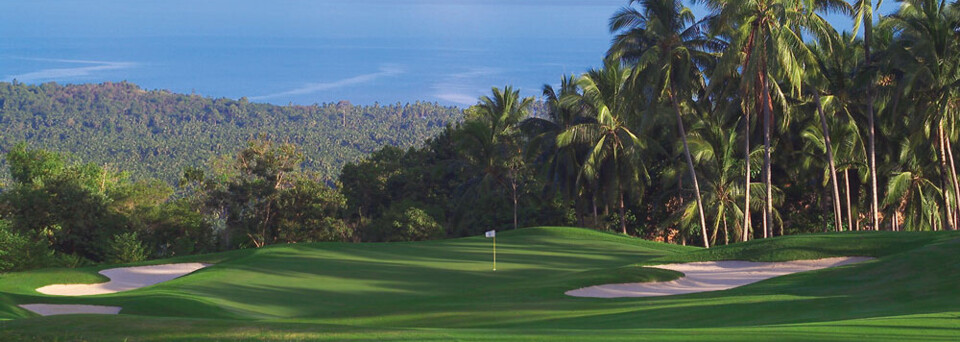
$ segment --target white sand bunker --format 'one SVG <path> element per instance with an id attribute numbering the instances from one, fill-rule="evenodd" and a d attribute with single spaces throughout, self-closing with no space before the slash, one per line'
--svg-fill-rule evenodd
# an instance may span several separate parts
<path id="1" fill-rule="evenodd" d="M 109 282 L 94 284 L 59 284 L 40 287 L 35 291 L 49 295 L 72 296 L 81 296 L 114 293 L 136 289 L 171 280 L 211 265 L 200 263 L 180 263 L 171 264 L 117 268 L 103 270 L 98 273 L 110 278 Z"/>
<path id="2" fill-rule="evenodd" d="M 61 284 L 45 286 L 35 290 L 38 292 L 50 295 L 73 296 L 80 296 L 113 293 L 131 290 L 148 286 L 174 279 L 211 265 L 200 263 L 180 263 L 174 264 L 117 268 L 103 270 L 98 273 L 110 278 L 108 282 L 96 284 Z M 20 307 L 44 316 L 72 314 L 119 314 L 122 308 L 115 306 L 62 304 L 24 304 Z"/>
<path id="3" fill-rule="evenodd" d="M 717 261 L 659 265 L 653 267 L 681 272 L 684 276 L 676 280 L 664 282 L 632 283 L 599 285 L 568 291 L 567 295 L 579 297 L 611 298 L 664 296 L 731 289 L 778 276 L 839 266 L 871 260 L 867 257 L 839 257 L 814 260 L 802 260 L 782 262 Z"/>
<path id="4" fill-rule="evenodd" d="M 85 305 L 63 304 L 24 304 L 18 306 L 44 316 L 74 314 L 119 314 L 121 307 L 113 306 Z"/>

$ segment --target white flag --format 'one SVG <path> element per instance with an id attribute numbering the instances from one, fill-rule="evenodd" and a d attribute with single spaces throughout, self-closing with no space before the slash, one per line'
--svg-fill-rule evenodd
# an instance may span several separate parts
<path id="1" fill-rule="evenodd" d="M 495 237 L 496 233 L 495 230 L 491 230 L 484 233 L 486 238 L 490 238 Z"/>

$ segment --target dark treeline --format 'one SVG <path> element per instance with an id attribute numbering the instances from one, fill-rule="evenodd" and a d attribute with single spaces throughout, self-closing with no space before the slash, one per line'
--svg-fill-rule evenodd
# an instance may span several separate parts
<path id="1" fill-rule="evenodd" d="M 536 225 L 573 225 L 613 231 L 662 241 L 709 246 L 780 235 L 823 231 L 956 229 L 960 221 L 960 188 L 954 159 L 960 92 L 960 4 L 921 0 L 902 1 L 899 12 L 875 22 L 869 2 L 858 2 L 858 9 L 842 1 L 747 0 L 705 0 L 711 15 L 698 19 L 678 0 L 632 1 L 610 19 L 615 38 L 601 68 L 561 79 L 559 87 L 544 86 L 542 102 L 522 97 L 512 87 L 497 88 L 464 111 L 462 121 L 438 127 L 439 134 L 406 145 L 381 147 L 365 158 L 345 163 L 336 181 L 309 159 L 321 137 L 253 139 L 244 144 L 210 136 L 215 158 L 158 164 L 176 175 L 177 183 L 130 177 L 96 159 L 92 165 L 66 161 L 57 154 L 17 144 L 7 155 L 11 180 L 0 197 L 0 266 L 7 269 L 100 262 L 121 262 L 207 251 L 313 241 L 404 241 L 472 235 L 487 230 Z M 833 29 L 820 15 L 829 11 L 859 16 L 865 39 Z M 376 120 L 360 121 L 387 137 L 402 134 Z M 327 125 L 336 125 L 337 105 L 312 107 L 327 116 Z M 179 147 L 197 135 L 177 131 L 170 143 Z M 157 93 L 160 98 L 214 102 L 219 100 Z M 39 109 L 21 125 L 40 125 L 45 117 Z M 247 113 L 248 123 L 226 125 L 240 129 L 265 116 Z M 56 101 L 37 95 L 41 103 L 72 103 L 73 94 Z M 270 122 L 284 127 L 305 126 L 288 118 Z M 8 88 L 39 92 L 48 85 L 36 87 L 8 84 Z M 281 113 L 297 108 L 261 105 Z M 278 128 L 259 125 L 260 130 L 276 133 Z M 98 107 L 98 100 L 84 99 L 89 106 Z M 114 148 L 106 140 L 97 149 Z"/>
<path id="2" fill-rule="evenodd" d="M 445 124 L 460 120 L 461 109 L 428 103 L 355 106 L 346 101 L 308 106 L 280 106 L 250 102 L 243 98 L 236 100 L 177 94 L 161 90 L 147 91 L 127 82 L 115 83 L 69 85 L 65 86 L 49 83 L 34 86 L 15 82 L 0 84 L 0 148 L 4 152 L 20 142 L 27 142 L 30 146 L 68 154 L 83 160 L 127 171 L 136 179 L 156 178 L 176 182 L 183 167 L 205 164 L 212 158 L 233 152 L 247 141 L 264 135 L 272 140 L 290 142 L 303 147 L 305 167 L 318 173 L 326 179 L 335 179 L 343 164 L 357 159 L 384 145 L 407 147 L 417 145 L 443 128 Z"/>

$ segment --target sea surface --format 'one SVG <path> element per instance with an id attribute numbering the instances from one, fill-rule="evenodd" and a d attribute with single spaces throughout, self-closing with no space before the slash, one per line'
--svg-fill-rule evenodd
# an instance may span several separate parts
<path id="1" fill-rule="evenodd" d="M 599 65 L 612 37 L 607 28 L 608 18 L 628 2 L 624 0 L 247 0 L 0 0 L 0 77 L 1 81 L 76 83 L 130 81 L 146 89 L 160 89 L 214 97 L 247 98 L 256 102 L 308 104 L 346 100 L 359 104 L 425 101 L 464 107 L 476 103 L 479 96 L 489 94 L 491 87 L 515 86 L 526 96 L 538 96 L 543 84 L 556 84 L 564 74 L 579 74 Z"/>
<path id="2" fill-rule="evenodd" d="M 424 101 L 463 106 L 475 104 L 479 95 L 490 94 L 490 87 L 511 85 L 529 96 L 538 95 L 544 83 L 557 83 L 563 74 L 578 74 L 599 65 L 612 36 L 605 30 L 608 17 L 626 2 L 620 1 L 496 1 L 437 0 L 229 1 L 115 1 L 108 0 L 38 1 L 2 1 L 0 12 L 0 81 L 82 83 L 127 80 L 144 88 L 231 98 L 247 97 L 254 102 L 309 104 L 346 100 L 360 104 Z"/>

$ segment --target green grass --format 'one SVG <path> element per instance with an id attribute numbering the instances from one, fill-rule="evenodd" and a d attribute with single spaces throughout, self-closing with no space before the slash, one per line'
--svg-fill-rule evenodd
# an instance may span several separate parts
<path id="1" fill-rule="evenodd" d="M 176 262 L 199 261 L 218 263 L 192 275 L 147 288 L 115 294 L 71 298 L 41 295 L 32 289 L 48 284 L 103 281 L 95 269 L 50 269 L 0 275 L 0 319 L 0 340 L 436 340 L 807 340 L 887 340 L 952 339 L 960 334 L 960 233 L 838 233 L 784 237 L 714 248 L 709 250 L 657 243 L 584 229 L 544 227 L 498 233 L 498 271 L 491 271 L 491 240 L 480 237 L 413 243 L 360 244 L 331 243 L 290 245 L 180 258 Z M 879 259 L 859 264 L 776 278 L 732 290 L 669 297 L 612 299 L 574 298 L 563 295 L 566 290 L 604 283 L 671 280 L 681 274 L 642 266 L 660 263 L 736 259 L 762 261 L 792 260 L 846 255 L 873 256 Z M 72 303 L 122 306 L 124 316 L 83 315 L 39 317 L 14 306 L 26 303 Z"/>

